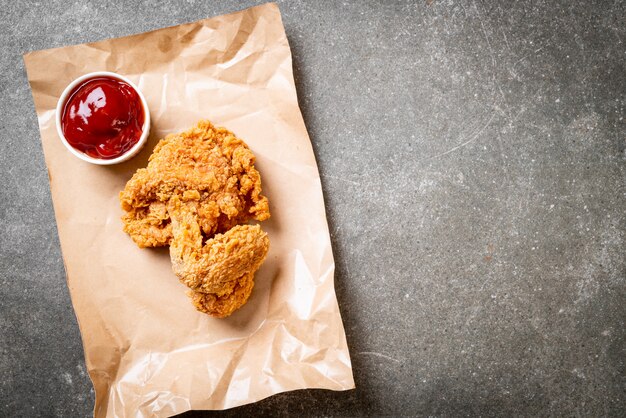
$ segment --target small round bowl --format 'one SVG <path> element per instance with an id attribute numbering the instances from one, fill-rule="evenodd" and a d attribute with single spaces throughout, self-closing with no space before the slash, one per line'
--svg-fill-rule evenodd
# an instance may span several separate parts
<path id="1" fill-rule="evenodd" d="M 147 141 L 151 124 L 149 108 L 144 96 L 138 87 L 132 81 L 125 77 L 116 73 L 103 71 L 87 73 L 86 74 L 74 80 L 65 88 L 58 101 L 56 109 L 56 126 L 58 135 L 65 146 L 71 153 L 80 159 L 87 162 L 98 165 L 111 165 L 123 162 L 128 160 L 135 156 L 143 147 Z M 67 140 L 63 134 L 62 123 L 61 119 L 65 103 L 75 87 L 79 85 L 85 81 L 97 77 L 109 77 L 118 79 L 128 84 L 137 92 L 144 110 L 144 122 L 142 128 L 142 134 L 138 142 L 131 148 L 123 154 L 115 158 L 109 159 L 102 159 L 94 158 L 73 147 Z"/>

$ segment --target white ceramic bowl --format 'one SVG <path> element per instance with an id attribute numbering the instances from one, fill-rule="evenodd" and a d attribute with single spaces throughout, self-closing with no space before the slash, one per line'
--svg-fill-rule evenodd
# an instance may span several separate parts
<path id="1" fill-rule="evenodd" d="M 111 165 L 126 161 L 132 158 L 140 151 L 147 141 L 150 128 L 150 115 L 146 100 L 142 93 L 134 83 L 124 76 L 111 72 L 100 71 L 86 74 L 76 79 L 67 86 L 60 97 L 57 104 L 56 111 L 56 126 L 59 137 L 67 149 L 74 155 L 82 160 L 93 164 L 102 165 Z M 137 92 L 144 110 L 144 122 L 142 128 L 142 134 L 138 142 L 130 149 L 120 156 L 112 159 L 100 159 L 94 158 L 78 150 L 69 144 L 63 133 L 61 118 L 66 101 L 74 88 L 85 81 L 97 77 L 109 77 L 118 79 L 128 84 Z"/>

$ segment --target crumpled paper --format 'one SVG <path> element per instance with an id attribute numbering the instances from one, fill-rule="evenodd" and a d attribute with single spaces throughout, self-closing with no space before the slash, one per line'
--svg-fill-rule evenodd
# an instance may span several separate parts
<path id="1" fill-rule="evenodd" d="M 24 58 L 36 108 L 70 293 L 81 331 L 87 368 L 96 392 L 94 416 L 169 416 L 192 409 L 224 409 L 253 402 L 280 392 L 306 388 L 341 390 L 354 388 L 350 359 L 333 283 L 334 264 L 317 165 L 297 101 L 290 50 L 277 5 L 270 3 L 231 14 L 117 39 L 28 53 Z M 255 288 L 247 304 L 227 319 L 214 319 L 195 310 L 172 271 L 167 248 L 140 250 L 122 230 L 119 192 L 137 168 L 144 167 L 156 142 L 167 134 L 188 129 L 202 118 L 232 131 L 249 145 L 256 156 L 265 194 L 269 198 L 272 217 L 261 225 L 272 241 L 268 258 L 256 275 Z M 65 149 L 55 130 L 55 104 L 66 85 L 82 74 L 100 70 L 117 72 L 130 78 L 144 93 L 151 113 L 152 128 L 148 144 L 137 157 L 126 163 L 108 167 L 91 165 L 76 158 Z"/>

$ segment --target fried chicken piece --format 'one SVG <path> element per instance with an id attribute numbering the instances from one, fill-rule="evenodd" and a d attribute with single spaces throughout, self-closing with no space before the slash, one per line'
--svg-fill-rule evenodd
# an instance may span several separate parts
<path id="1" fill-rule="evenodd" d="M 190 297 L 198 310 L 217 317 L 226 317 L 246 302 L 254 285 L 254 274 L 266 258 L 270 240 L 258 225 L 241 225 L 253 220 L 262 221 L 270 217 L 267 198 L 261 195 L 260 175 L 254 166 L 255 157 L 245 143 L 223 128 L 215 128 L 209 121 L 202 121 L 194 128 L 181 134 L 169 135 L 157 144 L 146 168 L 138 170 L 120 194 L 121 207 L 127 212 L 123 217 L 124 229 L 140 247 L 148 247 L 170 245 L 170 255 L 175 273 L 191 290 Z"/>
<path id="2" fill-rule="evenodd" d="M 190 289 L 203 293 L 214 293 L 220 296 L 231 293 L 233 288 L 240 278 L 249 273 L 254 273 L 264 261 L 269 248 L 269 240 L 266 233 L 262 231 L 259 225 L 239 225 L 232 228 L 222 234 L 218 234 L 203 243 L 203 238 L 198 220 L 196 204 L 190 203 L 184 203 L 177 197 L 173 197 L 170 201 L 168 208 L 172 221 L 173 238 L 170 245 L 170 255 L 175 273 Z"/>
<path id="3" fill-rule="evenodd" d="M 122 208 L 127 212 L 123 217 L 124 229 L 140 247 L 168 246 L 172 238 L 170 217 L 165 207 L 171 196 L 176 195 L 187 201 L 196 201 L 199 205 L 197 211 L 203 233 L 208 236 L 224 232 L 236 225 L 253 220 L 261 221 L 270 217 L 267 198 L 261 195 L 261 178 L 254 165 L 255 157 L 244 142 L 225 129 L 214 127 L 209 121 L 201 121 L 197 126 L 183 133 L 169 135 L 157 144 L 146 168 L 137 171 L 120 194 Z"/>
<path id="4" fill-rule="evenodd" d="M 196 211 L 196 204 L 181 202 L 179 198 L 173 196 L 168 206 L 172 222 L 173 238 L 170 245 L 170 255 L 175 273 L 181 281 L 192 290 L 189 295 L 197 309 L 216 317 L 226 317 L 247 302 L 254 285 L 254 274 L 265 260 L 269 247 L 269 240 L 266 233 L 262 231 L 259 225 L 237 225 L 223 234 L 218 234 L 204 242 Z"/>

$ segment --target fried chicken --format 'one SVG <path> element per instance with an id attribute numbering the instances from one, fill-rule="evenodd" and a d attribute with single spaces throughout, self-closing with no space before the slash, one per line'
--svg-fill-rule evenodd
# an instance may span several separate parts
<path id="1" fill-rule="evenodd" d="M 266 233 L 262 231 L 259 225 L 238 225 L 221 234 L 217 234 L 204 243 L 198 218 L 196 205 L 184 203 L 175 195 L 169 200 L 168 209 L 171 219 L 173 238 L 170 245 L 170 255 L 174 271 L 183 283 L 193 290 L 191 294 L 192 300 L 197 309 L 217 317 L 226 317 L 246 302 L 252 290 L 254 273 L 265 260 L 269 247 L 269 240 Z"/>
<path id="2" fill-rule="evenodd" d="M 254 167 L 255 157 L 244 142 L 225 129 L 214 127 L 209 121 L 203 121 L 190 130 L 179 134 L 169 135 L 158 143 L 149 159 L 148 167 L 137 171 L 120 194 L 122 208 L 128 213 L 123 216 L 124 229 L 140 247 L 168 246 L 172 238 L 170 219 L 166 204 L 173 195 L 180 196 L 183 201 L 196 201 L 199 220 L 203 233 L 208 236 L 227 231 L 234 226 L 253 220 L 262 221 L 269 218 L 268 200 L 261 194 L 261 181 L 259 173 Z"/>
<path id="3" fill-rule="evenodd" d="M 269 246 L 269 239 L 259 226 L 245 225 L 252 220 L 262 221 L 270 217 L 267 198 L 261 195 L 261 178 L 254 165 L 255 157 L 244 142 L 225 129 L 214 127 L 209 121 L 202 121 L 195 128 L 179 134 L 169 135 L 158 143 L 149 159 L 148 167 L 137 171 L 120 194 L 121 207 L 127 212 L 123 217 L 124 229 L 141 248 L 169 245 L 174 272 L 192 291 L 190 295 L 197 309 L 217 317 L 227 316 L 246 302 L 252 290 L 254 274 L 266 257 Z"/>

